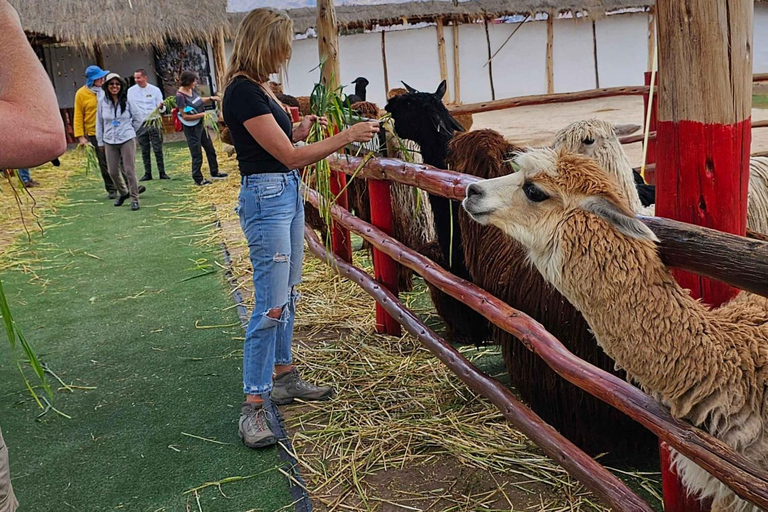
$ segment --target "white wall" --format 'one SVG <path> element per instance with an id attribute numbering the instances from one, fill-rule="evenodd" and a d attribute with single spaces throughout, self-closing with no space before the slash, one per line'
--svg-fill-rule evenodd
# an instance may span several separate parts
<path id="1" fill-rule="evenodd" d="M 648 67 L 648 15 L 644 13 L 632 13 L 628 14 L 609 16 L 596 21 L 595 30 L 597 45 L 599 80 L 601 88 L 631 85 L 644 85 L 644 73 Z"/>
<path id="2" fill-rule="evenodd" d="M 350 83 L 361 76 L 369 80 L 370 84 L 366 89 L 366 100 L 382 106 L 386 103 L 386 93 L 384 85 L 384 69 L 381 54 L 381 33 L 370 33 L 366 34 L 356 34 L 343 37 L 339 39 L 339 52 L 341 56 L 340 67 L 340 84 L 345 86 L 344 92 L 352 95 L 355 86 Z M 392 71 L 390 67 L 389 76 L 391 84 Z"/>
<path id="3" fill-rule="evenodd" d="M 388 74 L 390 88 L 402 87 L 401 80 L 419 91 L 433 92 L 441 82 L 436 28 L 432 26 L 423 28 L 400 31 L 392 31 L 387 33 L 386 47 Z M 372 54 L 371 59 L 376 57 Z"/>
<path id="4" fill-rule="evenodd" d="M 459 32 L 460 101 L 464 103 L 469 103 L 486 101 L 491 99 L 491 91 L 488 68 L 483 66 L 488 59 L 488 53 L 484 26 L 480 24 L 461 24 Z"/>
<path id="5" fill-rule="evenodd" d="M 752 52 L 753 50 L 753 73 L 764 73 L 768 72 L 768 5 L 761 3 L 756 3 L 754 7 L 754 17 L 753 22 L 754 30 Z"/>
<path id="6" fill-rule="evenodd" d="M 545 22 L 532 22 L 523 24 L 493 59 L 493 74 L 495 94 L 496 99 L 536 94 L 547 93 L 546 60 L 547 31 Z M 490 43 L 492 56 L 520 24 L 508 24 L 489 24 Z"/>
<path id="7" fill-rule="evenodd" d="M 595 80 L 593 46 L 591 27 L 591 21 L 587 19 L 560 19 L 553 22 L 553 69 L 554 89 L 556 93 L 577 91 L 595 88 Z"/>

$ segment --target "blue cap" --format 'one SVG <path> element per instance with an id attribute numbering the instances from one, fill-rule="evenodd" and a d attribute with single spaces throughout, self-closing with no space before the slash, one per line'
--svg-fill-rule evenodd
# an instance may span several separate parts
<path id="1" fill-rule="evenodd" d="M 104 77 L 108 75 L 109 71 L 102 70 L 99 66 L 95 65 L 91 65 L 86 68 L 85 75 L 87 79 L 86 86 L 91 87 L 94 81 Z"/>

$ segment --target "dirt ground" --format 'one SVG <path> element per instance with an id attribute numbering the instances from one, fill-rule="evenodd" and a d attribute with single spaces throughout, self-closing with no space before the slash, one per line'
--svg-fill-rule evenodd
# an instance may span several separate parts
<path id="1" fill-rule="evenodd" d="M 511 140 L 536 146 L 549 144 L 557 131 L 575 121 L 592 118 L 597 118 L 617 124 L 632 124 L 643 125 L 643 99 L 639 96 L 624 96 L 558 104 L 523 107 L 474 115 L 473 130 L 487 128 L 497 130 Z M 752 153 L 768 150 L 768 128 L 758 128 L 752 130 Z M 633 166 L 640 166 L 642 158 L 642 143 L 634 143 L 623 146 Z M 752 121 L 768 120 L 768 109 L 752 109 Z"/>

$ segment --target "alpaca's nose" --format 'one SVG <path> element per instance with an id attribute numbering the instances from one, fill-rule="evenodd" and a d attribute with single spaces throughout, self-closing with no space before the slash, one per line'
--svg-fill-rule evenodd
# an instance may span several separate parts
<path id="1" fill-rule="evenodd" d="M 473 198 L 478 199 L 484 194 L 479 184 L 473 183 L 468 186 L 466 190 L 466 198 Z"/>

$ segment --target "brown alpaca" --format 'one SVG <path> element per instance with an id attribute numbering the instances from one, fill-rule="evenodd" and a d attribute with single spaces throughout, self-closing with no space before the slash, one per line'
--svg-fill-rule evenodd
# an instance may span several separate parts
<path id="1" fill-rule="evenodd" d="M 375 103 L 363 101 L 359 101 L 350 105 L 350 109 L 356 112 L 362 116 L 371 119 L 378 119 L 380 110 L 378 106 Z"/>
<path id="2" fill-rule="evenodd" d="M 624 372 L 614 371 L 614 363 L 597 345 L 582 315 L 559 293 L 546 282 L 527 260 L 525 249 L 494 226 L 481 226 L 461 210 L 459 218 L 465 261 L 473 282 L 512 306 L 525 312 L 539 322 L 578 357 L 624 379 Z M 630 418 L 561 378 L 539 357 L 530 351 L 516 338 L 502 329 L 492 325 L 493 340 L 501 345 L 512 385 L 537 414 L 582 448 L 593 454 L 608 452 L 613 456 L 626 457 L 632 456 L 641 461 L 658 448 L 656 438 Z M 485 129 L 459 135 L 450 142 L 447 161 L 453 170 L 487 179 L 500 177 L 513 172 L 509 162 L 517 148 L 497 132 Z"/>
<path id="3" fill-rule="evenodd" d="M 618 184 L 590 158 L 543 149 L 530 151 L 515 158 L 521 172 L 469 186 L 463 207 L 481 224 L 493 224 L 523 245 L 536 269 L 583 313 L 603 349 L 638 383 L 670 408 L 671 413 L 709 432 L 763 468 L 768 468 L 768 393 L 768 299 L 745 293 L 713 311 L 691 297 L 687 290 L 681 289 L 659 258 L 655 235 L 634 216 L 626 199 L 618 193 Z M 756 512 L 760 509 L 738 498 L 730 489 L 677 452 L 673 459 L 686 487 L 700 497 L 713 499 L 712 512 Z"/>

